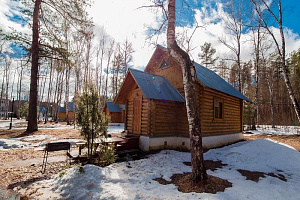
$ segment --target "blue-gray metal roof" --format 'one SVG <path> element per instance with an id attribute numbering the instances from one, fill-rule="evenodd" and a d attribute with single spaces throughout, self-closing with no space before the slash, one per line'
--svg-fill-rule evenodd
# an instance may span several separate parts
<path id="1" fill-rule="evenodd" d="M 124 104 L 121 104 L 122 111 L 123 110 L 127 109 L 126 108 Z"/>
<path id="2" fill-rule="evenodd" d="M 144 94 L 148 99 L 152 99 L 167 100 L 174 101 L 185 102 L 184 98 L 164 77 L 133 69 L 129 69 L 132 74 L 138 85 L 141 89 Z"/>
<path id="3" fill-rule="evenodd" d="M 115 104 L 111 101 L 107 101 L 107 103 L 106 101 L 107 107 L 109 111 L 110 112 L 121 112 L 120 108 L 118 104 Z"/>
<path id="4" fill-rule="evenodd" d="M 73 102 L 70 102 L 68 103 L 69 111 L 73 111 Z M 60 112 L 66 112 L 66 108 L 64 107 L 60 107 Z M 74 109 L 77 110 L 77 109 L 78 108 Z"/>
<path id="5" fill-rule="evenodd" d="M 203 66 L 195 62 L 194 64 L 196 72 L 197 77 L 204 85 L 208 87 L 227 94 L 233 96 L 250 102 L 252 100 L 250 100 L 242 94 L 236 89 L 228 83 L 218 75 L 214 72 Z"/>

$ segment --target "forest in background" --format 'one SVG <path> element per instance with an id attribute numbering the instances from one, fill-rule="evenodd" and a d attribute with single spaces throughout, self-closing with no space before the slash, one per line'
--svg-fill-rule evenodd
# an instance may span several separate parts
<path id="1" fill-rule="evenodd" d="M 53 1 L 43 4 L 43 11 L 40 15 L 41 19 L 40 28 L 40 53 L 38 83 L 38 103 L 46 108 L 46 117 L 51 113 L 56 121 L 60 105 L 69 105 L 65 102 L 75 101 L 77 96 L 82 93 L 84 84 L 88 82 L 94 82 L 104 104 L 107 99 L 112 100 L 116 95 L 129 67 L 133 67 L 132 53 L 135 51 L 132 46 L 132 41 L 126 40 L 122 42 L 117 42 L 105 32 L 105 27 L 95 28 L 92 20 L 86 12 L 86 8 L 91 5 L 89 1 L 80 1 L 76 3 L 70 0 L 58 8 L 52 6 Z M 276 50 L 276 45 L 266 28 L 257 15 L 253 14 L 255 7 L 246 12 L 241 4 L 243 1 L 231 0 L 227 5 L 228 16 L 226 27 L 228 31 L 218 40 L 232 51 L 232 56 L 215 57 L 216 50 L 208 42 L 201 46 L 201 51 L 197 54 L 201 64 L 214 71 L 253 101 L 244 104 L 244 124 L 251 126 L 255 118 L 257 124 L 290 125 L 299 125 L 295 112 L 286 87 L 283 72 L 281 54 Z M 16 116 L 20 117 L 22 109 L 26 106 L 22 101 L 29 101 L 29 86 L 31 59 L 31 35 L 22 33 L 15 30 L 8 34 L 0 30 L 0 61 L 1 75 L 0 80 L 1 100 L 15 98 L 18 109 Z M 300 49 L 285 57 L 287 71 L 296 99 L 300 102 Z M 25 1 L 24 7 L 20 7 L 20 13 L 25 23 L 32 27 L 33 1 Z M 191 43 L 192 35 L 178 34 L 179 45 L 189 53 L 191 49 Z M 245 31 L 252 32 L 253 49 L 244 49 L 240 36 Z M 241 51 L 249 51 L 253 56 L 253 60 L 242 60 L 240 56 Z M 11 54 L 11 49 L 19 48 L 23 48 L 22 55 Z M 6 113 L 10 111 L 9 102 L 4 101 Z M 61 14 L 66 8 L 70 10 L 65 14 Z M 257 95 L 257 106 L 253 103 Z M 71 13 L 77 17 L 71 18 Z M 255 106 L 258 111 L 255 115 Z M 245 20 L 245 15 L 250 16 Z M 234 38 L 231 42 L 228 38 Z"/>

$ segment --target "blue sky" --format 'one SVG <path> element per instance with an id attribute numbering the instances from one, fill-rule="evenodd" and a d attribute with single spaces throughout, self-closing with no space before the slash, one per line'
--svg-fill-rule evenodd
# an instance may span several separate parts
<path id="1" fill-rule="evenodd" d="M 154 50 L 156 45 L 149 41 L 147 27 L 157 27 L 160 25 L 157 21 L 157 12 L 146 8 L 140 9 L 136 9 L 151 4 L 150 0 L 95 0 L 93 5 L 88 12 L 94 20 L 95 28 L 95 38 L 93 42 L 95 46 L 99 43 L 99 38 L 102 36 L 99 30 L 104 29 L 106 33 L 117 42 L 123 43 L 126 39 L 132 42 L 134 51 L 132 64 L 133 68 L 143 70 L 147 64 Z M 196 18 L 200 25 L 205 25 L 205 28 L 198 28 L 191 41 L 191 47 L 195 49 L 191 53 L 191 59 L 200 63 L 198 54 L 201 50 L 200 46 L 206 42 L 211 43 L 213 48 L 217 51 L 216 56 L 220 58 L 231 58 L 232 52 L 224 45 L 219 42 L 219 37 L 226 36 L 229 41 L 233 41 L 232 37 L 225 35 L 224 22 L 221 17 L 224 16 L 224 9 L 218 4 L 211 2 L 219 2 L 222 0 L 185 0 L 188 4 L 182 3 L 184 0 L 177 0 L 177 26 L 176 31 L 179 36 L 186 34 L 188 38 L 195 29 L 194 17 Z M 285 29 L 286 41 L 286 47 L 287 53 L 300 49 L 300 25 L 298 25 L 300 20 L 300 2 L 291 0 L 282 0 L 284 18 L 283 25 L 290 30 Z M 0 28 L 9 31 L 8 27 L 12 27 L 17 30 L 31 35 L 31 30 L 17 17 L 18 13 L 11 8 L 16 8 L 19 1 L 11 0 L 0 0 Z M 250 33 L 243 33 L 242 38 L 243 47 L 242 50 L 242 60 L 246 62 L 253 59 L 253 46 Z M 156 42 L 162 45 L 166 45 L 166 33 L 162 32 L 157 38 Z M 18 53 L 10 53 L 10 56 L 17 57 Z M 19 51 L 17 47 L 10 45 L 12 49 Z M 28 85 L 29 78 L 23 83 Z M 204 4 L 210 10 L 203 9 Z M 104 66 L 107 66 L 107 60 L 104 60 Z M 91 65 L 95 65 L 95 60 L 93 60 Z"/>
<path id="2" fill-rule="evenodd" d="M 96 27 L 104 27 L 107 33 L 113 37 L 118 42 L 122 42 L 127 38 L 133 42 L 133 46 L 135 51 L 133 57 L 133 65 L 137 68 L 141 68 L 145 66 L 154 49 L 153 45 L 151 46 L 147 40 L 148 35 L 146 27 L 153 26 L 157 26 L 158 22 L 156 22 L 157 17 L 155 13 L 151 12 L 146 9 L 136 9 L 141 6 L 150 4 L 150 0 L 113 0 L 107 1 L 101 0 L 97 0 L 89 12 L 94 19 L 94 23 Z M 222 10 L 217 6 L 216 2 L 220 3 L 222 0 L 204 0 L 200 1 L 194 0 L 177 0 L 177 25 L 178 27 L 177 32 L 187 31 L 188 36 L 193 30 L 195 16 L 201 25 L 205 24 L 205 28 L 200 28 L 195 34 L 193 38 L 193 46 L 195 47 L 193 59 L 197 62 L 199 62 L 197 55 L 200 50 L 200 46 L 207 42 L 212 43 L 212 46 L 217 49 L 217 53 L 219 57 L 229 56 L 230 53 L 228 49 L 218 42 L 218 37 L 222 36 L 225 32 L 221 22 L 220 15 L 222 15 Z M 282 0 L 283 15 L 283 26 L 292 31 L 287 34 L 294 33 L 286 37 L 287 43 L 287 49 L 291 51 L 300 48 L 300 27 L 298 24 L 300 17 L 300 3 L 296 3 L 292 0 Z M 7 29 L 8 26 L 11 26 L 18 30 L 25 29 L 23 20 L 19 17 L 17 12 L 8 12 L 5 6 L 11 6 L 10 0 L 1 0 L 0 5 L 0 25 Z M 157 42 L 165 46 L 165 33 L 162 33 Z M 248 50 L 243 52 L 243 59 L 248 60 L 252 58 Z M 250 44 L 244 46 L 244 50 L 252 48 Z M 203 6 L 210 9 L 208 11 L 202 10 Z M 11 46 L 12 49 L 17 50 L 16 46 Z M 247 34 L 243 40 L 247 40 Z M 14 54 L 15 57 L 20 54 Z M 111 12 L 112 9 L 116 12 Z M 29 28 L 27 31 L 31 32 Z"/>
<path id="3" fill-rule="evenodd" d="M 283 25 L 288 28 L 292 30 L 293 30 L 294 33 L 298 33 L 300 36 L 300 1 L 294 0 L 282 0 Z M 206 5 L 207 1 L 184 0 L 177 0 L 176 4 L 177 8 L 177 25 L 180 26 L 192 25 L 194 22 L 194 15 L 195 13 L 194 9 L 198 9 Z M 220 0 L 212 0 L 210 4 L 211 8 L 216 8 L 216 2 L 220 2 Z M 204 4 L 200 3 L 204 1 Z M 273 5 L 277 7 L 277 4 Z"/>
<path id="4" fill-rule="evenodd" d="M 299 0 L 282 0 L 283 19 L 283 23 L 285 27 L 287 27 L 291 29 L 296 33 L 298 33 L 299 36 L 300 34 L 300 4 Z"/>

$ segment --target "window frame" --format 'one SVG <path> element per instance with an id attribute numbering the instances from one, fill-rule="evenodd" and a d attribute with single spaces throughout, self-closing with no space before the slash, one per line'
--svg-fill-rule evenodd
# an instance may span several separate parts
<path id="1" fill-rule="evenodd" d="M 169 68 L 171 65 L 169 61 L 169 59 L 163 59 L 163 60 L 160 64 L 158 68 L 158 72 L 159 71 Z M 165 63 L 169 64 L 163 67 L 160 67 Z"/>
<path id="2" fill-rule="evenodd" d="M 224 99 L 216 97 L 214 97 L 213 102 L 213 121 L 223 121 L 224 119 Z M 217 105 L 216 105 L 218 102 L 218 108 L 220 108 L 220 102 L 221 104 L 221 118 L 220 115 L 220 111 L 218 111 L 218 117 L 216 117 L 216 109 Z"/>

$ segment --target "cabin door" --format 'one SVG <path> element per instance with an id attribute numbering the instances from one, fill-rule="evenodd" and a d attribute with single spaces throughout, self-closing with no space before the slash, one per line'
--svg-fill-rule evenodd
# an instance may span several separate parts
<path id="1" fill-rule="evenodd" d="M 141 128 L 141 98 L 135 98 L 133 102 L 133 134 L 140 134 Z"/>

